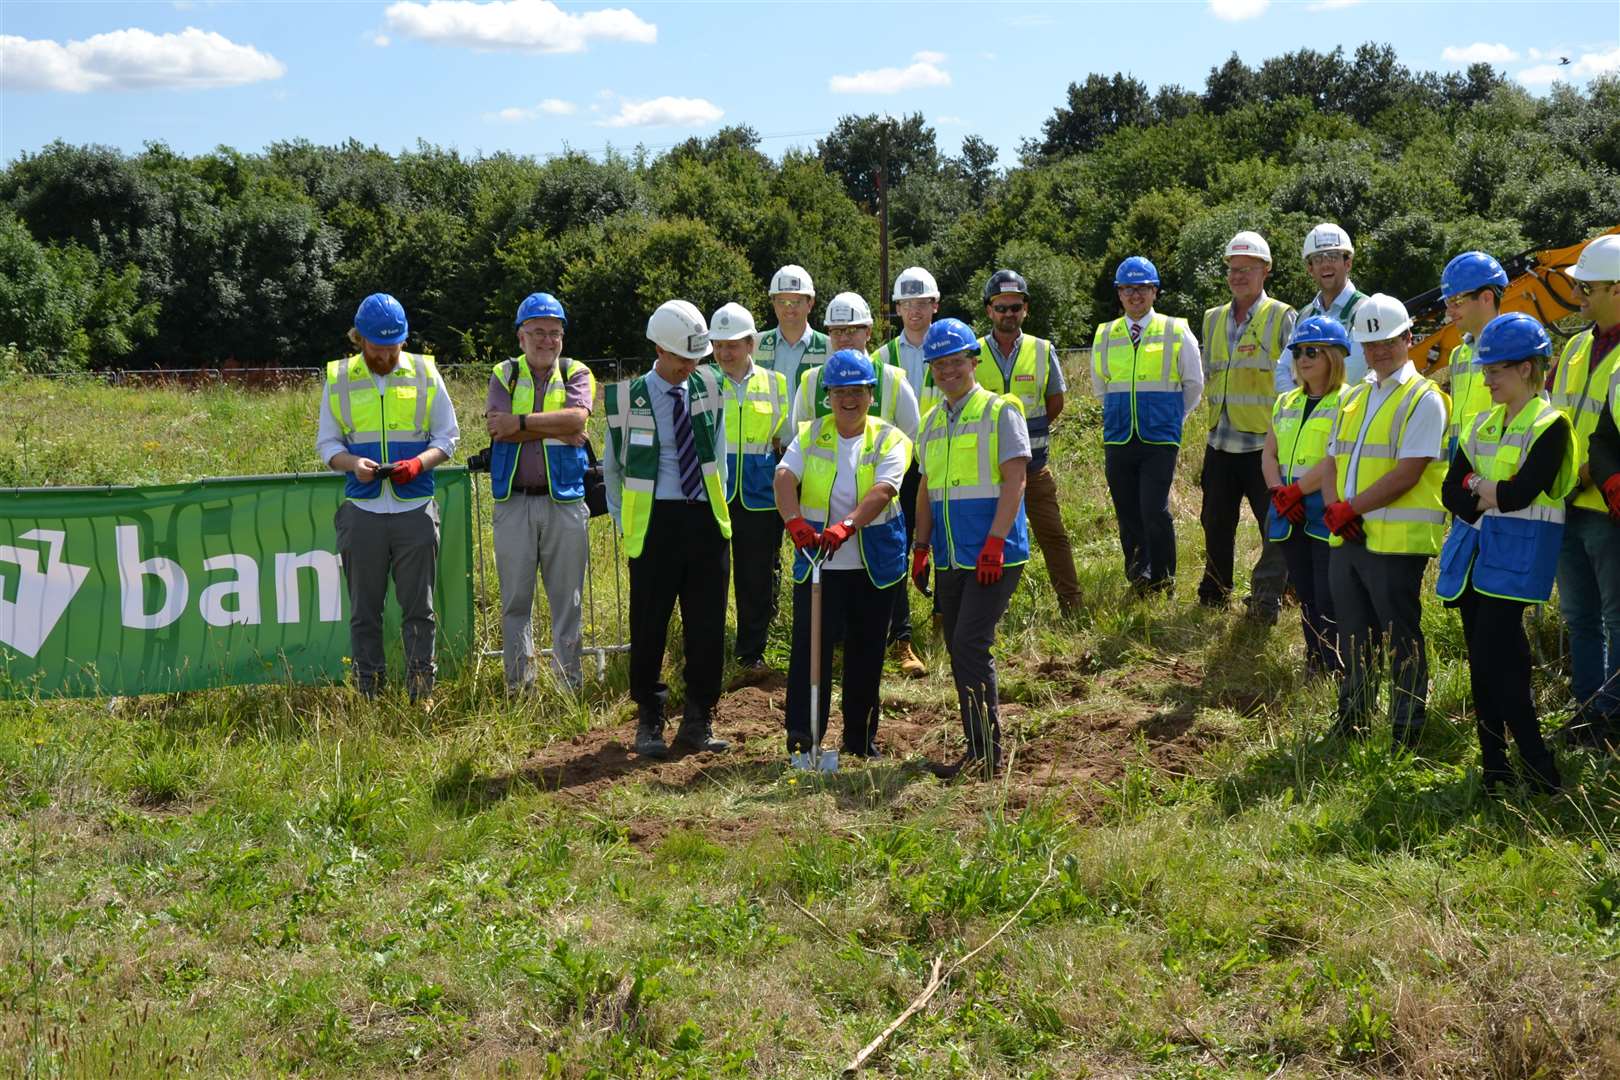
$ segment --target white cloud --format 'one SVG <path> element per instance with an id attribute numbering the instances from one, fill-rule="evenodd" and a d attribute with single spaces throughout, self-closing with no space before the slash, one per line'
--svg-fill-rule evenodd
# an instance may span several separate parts
<path id="1" fill-rule="evenodd" d="M 156 34 L 136 28 L 115 31 L 65 43 L 0 34 L 0 87 L 11 90 L 38 90 L 80 93 L 102 90 L 223 87 L 279 78 L 287 72 L 283 62 L 250 46 L 237 44 L 217 33 L 189 27 L 179 34 Z"/>
<path id="2" fill-rule="evenodd" d="M 469 0 L 430 0 L 426 3 L 400 2 L 392 4 L 384 11 L 389 27 L 398 33 L 429 42 L 489 50 L 515 50 L 548 53 L 581 53 L 595 40 L 651 44 L 657 40 L 657 28 L 627 9 L 604 9 L 575 13 L 565 12 L 549 0 L 499 0 L 489 3 L 476 3 Z"/>
<path id="3" fill-rule="evenodd" d="M 717 122 L 724 114 L 724 110 L 702 98 L 665 96 L 645 101 L 622 100 L 618 114 L 598 123 L 607 127 L 702 126 Z"/>
<path id="4" fill-rule="evenodd" d="M 963 124 L 965 120 L 961 117 L 956 115 L 942 115 L 935 118 L 935 123 L 942 126 L 954 126 Z"/>
<path id="5" fill-rule="evenodd" d="M 951 85 L 951 75 L 940 66 L 946 57 L 938 52 L 923 51 L 913 54 L 913 63 L 904 68 L 888 67 L 861 72 L 853 75 L 834 75 L 829 80 L 828 87 L 831 92 L 847 94 L 891 94 L 913 89 Z"/>
<path id="6" fill-rule="evenodd" d="M 1518 60 L 1519 56 L 1515 50 L 1504 44 L 1496 43 L 1477 42 L 1466 46 L 1448 46 L 1442 52 L 1442 58 L 1449 63 L 1464 64 L 1482 63 L 1500 64 Z"/>
<path id="7" fill-rule="evenodd" d="M 577 111 L 577 106 L 573 103 L 562 99 L 546 98 L 529 107 L 515 106 L 505 108 L 493 113 L 485 113 L 485 120 L 512 123 L 531 121 L 543 115 L 559 116 L 572 114 Z"/>
<path id="8" fill-rule="evenodd" d="M 1522 70 L 1516 76 L 1520 82 L 1530 85 L 1548 84 L 1557 81 L 1572 83 L 1582 81 L 1596 76 L 1620 73 L 1620 44 L 1601 52 L 1582 54 L 1570 64 L 1542 64 Z M 1542 54 L 1548 56 L 1557 54 Z"/>
<path id="9" fill-rule="evenodd" d="M 1258 17 L 1266 11 L 1271 0 L 1209 0 L 1209 11 L 1217 18 L 1227 21 L 1242 21 Z"/>
<path id="10" fill-rule="evenodd" d="M 371 40 L 373 45 L 379 48 L 386 48 L 392 43 L 389 35 L 379 33 L 372 36 Z"/>
<path id="11" fill-rule="evenodd" d="M 1363 0 L 1313 0 L 1315 1 L 1306 5 L 1306 11 L 1313 13 L 1318 13 L 1348 8 L 1358 6 Z"/>

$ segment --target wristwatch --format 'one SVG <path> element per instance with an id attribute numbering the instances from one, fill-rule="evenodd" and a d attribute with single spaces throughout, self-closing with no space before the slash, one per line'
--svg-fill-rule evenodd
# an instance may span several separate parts
<path id="1" fill-rule="evenodd" d="M 518 414 L 519 424 L 519 431 L 526 431 L 526 414 Z"/>
<path id="2" fill-rule="evenodd" d="M 841 523 L 845 528 L 853 530 L 855 527 L 855 523 L 852 517 L 844 518 Z"/>

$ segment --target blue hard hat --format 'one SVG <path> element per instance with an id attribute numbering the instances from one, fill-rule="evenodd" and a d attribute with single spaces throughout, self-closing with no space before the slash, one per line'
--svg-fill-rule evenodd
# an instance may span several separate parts
<path id="1" fill-rule="evenodd" d="M 386 293 L 374 293 L 361 301 L 354 318 L 354 327 L 365 340 L 376 345 L 401 345 L 408 337 L 408 322 L 405 310 L 398 300 Z"/>
<path id="2" fill-rule="evenodd" d="M 1530 315 L 1518 311 L 1495 316 L 1483 329 L 1478 338 L 1474 354 L 1475 363 L 1482 365 L 1524 361 L 1539 357 L 1546 358 L 1552 355 L 1551 340 L 1543 325 Z"/>
<path id="3" fill-rule="evenodd" d="M 925 362 L 931 363 L 941 358 L 971 350 L 977 352 L 979 348 L 978 338 L 967 324 L 956 318 L 945 318 L 933 322 L 926 332 L 923 347 Z"/>
<path id="4" fill-rule="evenodd" d="M 834 353 L 825 363 L 822 375 L 823 386 L 828 389 L 861 386 L 874 386 L 878 380 L 872 361 L 865 352 L 857 349 L 843 349 Z"/>
<path id="5" fill-rule="evenodd" d="M 1160 281 L 1157 269 L 1151 261 L 1141 256 L 1131 256 L 1122 261 L 1117 268 L 1114 282 L 1115 286 L 1151 284 L 1159 287 Z"/>
<path id="6" fill-rule="evenodd" d="M 983 302 L 988 305 L 995 296 L 1003 294 L 1021 294 L 1027 298 L 1029 294 L 1027 282 L 1019 273 L 1010 269 L 1002 269 L 994 272 L 987 281 L 983 290 Z"/>
<path id="7" fill-rule="evenodd" d="M 544 292 L 537 292 L 531 294 L 520 303 L 515 318 L 515 326 L 520 327 L 528 318 L 547 317 L 559 319 L 567 327 L 567 318 L 562 304 L 551 294 Z"/>
<path id="8" fill-rule="evenodd" d="M 1505 288 L 1508 284 L 1508 277 L 1498 260 L 1486 253 L 1479 251 L 1469 251 L 1450 259 L 1442 274 L 1441 289 L 1442 297 L 1448 298 L 1462 294 L 1472 293 L 1490 286 Z"/>
<path id="9" fill-rule="evenodd" d="M 1287 345 L 1292 350 L 1299 346 L 1309 344 L 1327 344 L 1339 346 L 1348 354 L 1352 346 L 1347 332 L 1343 325 L 1334 317 L 1322 315 L 1308 317 L 1299 321 Z"/>

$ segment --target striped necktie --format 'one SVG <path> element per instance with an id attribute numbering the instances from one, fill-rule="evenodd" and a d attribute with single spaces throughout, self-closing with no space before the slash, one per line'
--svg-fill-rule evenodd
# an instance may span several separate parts
<path id="1" fill-rule="evenodd" d="M 704 497 L 700 466 L 693 430 L 685 401 L 685 386 L 672 387 L 669 393 L 672 407 L 672 418 L 681 488 L 688 501 L 701 501 Z"/>
<path id="2" fill-rule="evenodd" d="M 1138 324 L 1131 323 L 1129 326 L 1129 332 L 1133 347 L 1139 346 L 1141 335 L 1141 328 Z"/>

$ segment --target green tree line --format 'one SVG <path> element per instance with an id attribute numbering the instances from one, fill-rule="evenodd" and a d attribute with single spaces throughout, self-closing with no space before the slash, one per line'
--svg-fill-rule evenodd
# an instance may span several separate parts
<path id="1" fill-rule="evenodd" d="M 557 293 L 571 311 L 569 352 L 577 357 L 643 356 L 645 315 L 666 298 L 687 297 L 705 310 L 738 299 L 767 323 L 765 284 L 775 267 L 796 261 L 814 274 L 821 304 L 845 288 L 879 301 L 878 170 L 883 169 L 890 219 L 890 273 L 913 263 L 931 268 L 943 288 L 943 313 L 975 320 L 983 277 L 1003 264 L 1024 272 L 1034 292 L 1030 329 L 1067 345 L 1085 343 L 1098 319 L 1114 314 L 1111 269 L 1127 254 L 1147 254 L 1165 281 L 1161 310 L 1192 316 L 1224 296 L 1221 247 L 1240 228 L 1264 232 L 1277 257 L 1271 292 L 1299 304 L 1313 293 L 1296 252 L 1308 227 L 1325 218 L 1347 227 L 1357 241 L 1356 281 L 1404 297 L 1432 288 L 1450 255 L 1476 246 L 1500 255 L 1574 242 L 1620 221 L 1620 77 L 1535 97 L 1484 64 L 1456 75 L 1408 71 L 1387 45 L 1365 44 L 1351 54 L 1304 49 L 1249 66 L 1235 55 L 1210 71 L 1201 92 L 1170 85 L 1154 91 L 1125 73 L 1074 83 L 1010 170 L 997 169 L 997 148 L 970 134 L 952 155 L 923 117 L 846 116 L 811 150 L 766 156 L 754 129 L 732 126 L 661 153 L 466 156 L 428 144 L 394 155 L 352 140 L 340 147 L 281 141 L 254 155 L 226 147 L 190 158 L 151 142 L 139 154 L 59 142 L 11 161 L 0 175 L 0 345 L 32 371 L 114 366 L 319 363 L 339 353 L 356 302 L 371 291 L 392 291 L 410 311 L 413 344 L 448 360 L 480 360 L 514 351 L 510 317 L 521 297 L 539 288 Z"/>

